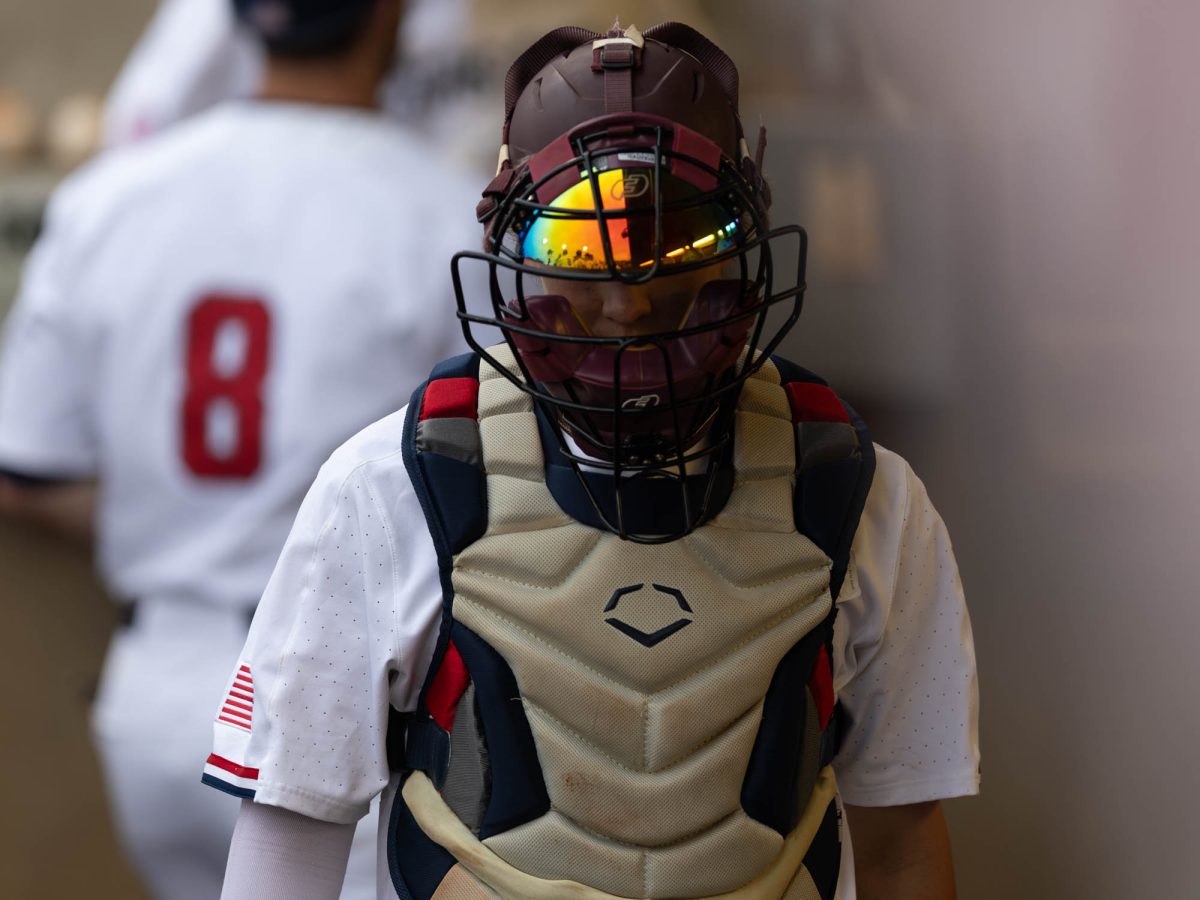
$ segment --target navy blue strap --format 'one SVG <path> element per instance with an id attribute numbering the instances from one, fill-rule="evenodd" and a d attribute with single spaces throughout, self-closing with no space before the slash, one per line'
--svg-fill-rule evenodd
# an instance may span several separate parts
<path id="1" fill-rule="evenodd" d="M 422 716 L 413 716 L 408 719 L 404 752 L 404 768 L 426 773 L 438 791 L 444 786 L 450 762 L 450 734 L 430 718 Z"/>
<path id="2" fill-rule="evenodd" d="M 797 473 L 793 505 L 797 529 L 820 547 L 832 559 L 831 592 L 836 601 L 847 572 L 851 548 L 874 476 L 876 462 L 873 443 L 866 424 L 853 408 L 839 397 L 857 437 L 858 447 L 852 455 L 843 459 L 825 463 Z M 780 357 L 771 357 L 780 374 L 782 384 L 801 382 L 828 386 L 826 381 L 808 370 Z"/>
<path id="3" fill-rule="evenodd" d="M 857 449 L 849 457 L 821 464 L 797 474 L 793 505 L 797 528 L 831 557 L 830 591 L 835 602 L 826 624 L 826 648 L 832 660 L 832 632 L 838 609 L 836 602 L 848 570 L 851 549 L 875 473 L 876 461 L 873 442 L 865 422 L 849 404 L 839 397 L 857 437 Z M 820 765 L 829 764 L 836 756 L 849 726 L 843 706 L 839 701 L 821 738 Z M 772 357 L 784 384 L 799 382 L 828 386 L 826 381 L 813 373 L 781 357 Z"/>
<path id="4" fill-rule="evenodd" d="M 412 732 L 418 720 L 427 719 L 426 695 L 446 653 L 452 621 L 453 588 L 451 578 L 454 554 L 482 534 L 486 524 L 486 481 L 481 469 L 447 456 L 417 450 L 417 430 L 426 391 L 432 381 L 451 378 L 478 378 L 480 360 L 477 354 L 469 353 L 444 361 L 434 368 L 429 379 L 414 391 L 407 410 L 402 439 L 402 456 L 410 479 L 419 501 L 437 553 L 443 601 L 438 642 L 418 700 L 418 713 L 409 717 L 393 712 L 387 737 L 389 761 L 394 770 L 417 767 L 410 764 L 405 731 Z M 436 751 L 421 749 L 431 760 L 436 761 Z M 426 739 L 417 736 L 417 745 Z"/>

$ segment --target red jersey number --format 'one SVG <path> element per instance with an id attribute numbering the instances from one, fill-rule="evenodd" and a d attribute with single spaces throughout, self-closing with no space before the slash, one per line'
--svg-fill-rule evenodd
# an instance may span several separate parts
<path id="1" fill-rule="evenodd" d="M 261 461 L 263 412 L 261 392 L 267 369 L 270 318 L 267 306 L 258 298 L 211 295 L 200 300 L 194 307 L 188 321 L 187 336 L 186 382 L 182 420 L 183 456 L 188 469 L 197 476 L 205 478 L 249 478 L 257 472 Z M 230 447 L 219 453 L 210 446 L 209 421 L 214 405 L 220 403 L 232 408 L 236 424 L 236 438 Z M 228 327 L 241 329 L 243 351 L 238 365 L 230 371 L 219 369 L 216 354 L 219 335 Z"/>

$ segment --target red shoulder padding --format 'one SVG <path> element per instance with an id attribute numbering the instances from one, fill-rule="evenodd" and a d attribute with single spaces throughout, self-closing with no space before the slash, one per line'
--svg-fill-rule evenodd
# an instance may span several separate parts
<path id="1" fill-rule="evenodd" d="M 429 689 L 426 699 L 426 704 L 432 718 L 446 731 L 452 731 L 459 702 L 469 684 L 470 678 L 463 659 L 452 641 L 448 646 L 441 665 Z"/>
<path id="2" fill-rule="evenodd" d="M 479 385 L 478 379 L 466 377 L 436 379 L 429 383 L 424 393 L 419 421 L 424 421 L 431 418 L 464 418 L 477 419 L 477 408 Z"/>
<path id="3" fill-rule="evenodd" d="M 815 662 L 809 681 L 809 688 L 817 708 L 820 729 L 824 731 L 828 724 L 834 708 L 835 700 L 830 663 L 826 648 L 822 646 Z"/>
<path id="4" fill-rule="evenodd" d="M 791 406 L 793 423 L 808 422 L 837 422 L 849 424 L 851 419 L 845 408 L 832 389 L 824 385 L 806 382 L 790 382 L 785 385 Z"/>

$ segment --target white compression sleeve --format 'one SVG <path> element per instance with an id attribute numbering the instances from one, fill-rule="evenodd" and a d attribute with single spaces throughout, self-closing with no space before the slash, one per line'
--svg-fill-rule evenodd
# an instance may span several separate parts
<path id="1" fill-rule="evenodd" d="M 243 801 L 232 840 L 221 900 L 338 900 L 345 873 L 355 826 L 327 823 L 283 809 Z"/>

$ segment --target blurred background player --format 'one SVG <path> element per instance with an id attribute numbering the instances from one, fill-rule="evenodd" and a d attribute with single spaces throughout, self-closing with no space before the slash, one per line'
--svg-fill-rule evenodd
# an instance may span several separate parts
<path id="1" fill-rule="evenodd" d="M 163 0 L 121 70 L 105 102 L 103 138 L 105 146 L 114 147 L 142 139 L 226 100 L 251 96 L 262 75 L 264 55 L 262 46 L 237 26 L 237 18 L 228 0 Z M 450 69 L 462 71 L 458 52 L 466 46 L 466 13 L 469 0 L 411 0 L 399 28 L 397 54 L 381 92 L 381 103 L 398 118 L 409 122 L 422 105 L 414 96 L 427 88 L 424 79 L 413 79 L 411 69 L 438 70 L 440 93 L 454 88 L 445 77 Z"/>
<path id="2" fill-rule="evenodd" d="M 446 155 L 490 178 L 496 164 L 489 151 L 493 127 L 491 112 L 500 100 L 499 92 L 508 60 L 524 45 L 525 36 L 541 27 L 547 11 L 538 1 L 499 5 L 478 0 L 411 0 L 400 28 L 397 57 L 382 90 L 381 101 L 386 112 L 443 144 Z M 227 0 L 162 0 L 108 93 L 104 106 L 103 141 L 108 148 L 140 140 L 225 100 L 252 95 L 263 65 L 262 49 L 238 29 Z M 712 31 L 715 25 L 701 0 L 629 0 L 621 6 L 621 15 L 643 21 L 677 18 Z M 597 0 L 580 0 L 572 7 L 582 20 L 612 18 L 611 4 Z"/>
<path id="3" fill-rule="evenodd" d="M 218 895 L 235 809 L 199 784 L 198 763 L 210 741 L 210 714 L 303 493 L 328 452 L 366 423 L 402 405 L 431 362 L 454 350 L 461 337 L 453 318 L 446 260 L 453 251 L 478 239 L 472 211 L 478 189 L 377 110 L 380 85 L 391 68 L 402 9 L 399 0 L 236 2 L 233 6 L 264 46 L 266 62 L 256 99 L 222 104 L 158 138 L 107 154 L 68 180 L 55 195 L 6 331 L 0 366 L 0 491 L 3 506 L 88 536 L 94 520 L 99 569 L 126 622 L 110 646 L 92 723 L 120 836 L 152 892 L 163 898 L 212 898 Z M 343 896 L 374 896 L 374 837 L 365 831 Z M 235 703 L 224 717 L 231 729 L 245 724 Z"/>

